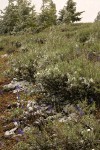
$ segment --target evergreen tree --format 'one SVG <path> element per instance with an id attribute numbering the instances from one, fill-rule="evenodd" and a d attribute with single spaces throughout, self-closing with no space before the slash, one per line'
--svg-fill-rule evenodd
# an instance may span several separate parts
<path id="1" fill-rule="evenodd" d="M 80 15 L 85 11 L 80 12 L 76 12 L 76 2 L 75 2 L 72 0 L 68 0 L 67 3 L 66 7 L 65 5 L 64 8 L 58 13 L 60 14 L 59 19 L 59 21 L 66 23 L 72 23 L 78 21 L 82 20 L 81 19 Z"/>
<path id="2" fill-rule="evenodd" d="M 26 0 L 17 0 L 18 14 L 18 20 L 17 25 L 15 30 L 19 30 L 18 31 L 22 30 L 26 28 L 30 28 L 35 26 L 36 24 L 36 14 L 34 8 L 34 6 L 31 6 L 31 5 L 30 1 Z"/>
<path id="3" fill-rule="evenodd" d="M 99 11 L 95 20 L 96 21 L 100 21 L 100 11 Z"/>
<path id="4" fill-rule="evenodd" d="M 27 28 L 34 28 L 36 25 L 36 14 L 34 8 L 34 6 L 31 6 L 31 5 L 30 1 L 26 0 L 9 0 L 8 5 L 4 11 L 2 12 L 2 16 L 0 18 L 1 18 L 0 21 L 0 33 L 11 33 L 12 31 L 16 32 L 21 31 Z"/>
<path id="5" fill-rule="evenodd" d="M 0 17 L 0 33 L 7 33 L 13 30 L 14 26 L 15 26 L 17 21 L 18 21 L 18 12 L 17 8 L 14 4 L 13 2 L 15 2 L 13 0 L 9 0 L 8 5 L 5 9 L 6 10 L 2 11 L 2 15 Z"/>
<path id="6" fill-rule="evenodd" d="M 56 24 L 56 17 L 57 19 L 56 12 L 56 5 L 54 4 L 52 0 L 43 0 L 43 3 L 41 9 L 42 10 L 38 18 L 38 23 L 39 27 L 41 25 L 43 28 Z"/>

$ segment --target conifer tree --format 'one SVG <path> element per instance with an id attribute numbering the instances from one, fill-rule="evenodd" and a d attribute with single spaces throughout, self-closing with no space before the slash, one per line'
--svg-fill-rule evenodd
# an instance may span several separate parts
<path id="1" fill-rule="evenodd" d="M 99 11 L 95 20 L 96 21 L 100 21 L 100 11 Z"/>
<path id="2" fill-rule="evenodd" d="M 0 33 L 10 33 L 14 31 L 14 32 L 18 32 L 23 30 L 27 28 L 34 28 L 36 24 L 36 14 L 34 9 L 34 5 L 32 6 L 31 7 L 31 2 L 28 0 L 9 0 L 8 5 L 4 11 L 3 10 L 2 15 L 0 21 Z"/>
<path id="3" fill-rule="evenodd" d="M 56 5 L 54 4 L 52 0 L 43 0 L 42 7 L 41 8 L 41 12 L 38 19 L 38 25 L 42 25 L 43 28 L 56 24 L 56 17 L 57 19 L 56 12 Z"/>
<path id="4" fill-rule="evenodd" d="M 0 33 L 7 33 L 13 30 L 14 26 L 15 26 L 17 21 L 18 21 L 18 13 L 17 8 L 14 4 L 13 2 L 15 2 L 13 0 L 9 0 L 8 5 L 5 9 L 6 10 L 2 11 L 2 15 L 0 17 Z"/>
<path id="5" fill-rule="evenodd" d="M 80 12 L 76 12 L 76 2 L 75 2 L 72 0 L 68 0 L 67 3 L 66 7 L 65 5 L 64 8 L 59 12 L 60 16 L 59 17 L 59 21 L 66 23 L 73 23 L 77 21 L 80 21 L 81 19 L 80 15 L 85 11 Z"/>

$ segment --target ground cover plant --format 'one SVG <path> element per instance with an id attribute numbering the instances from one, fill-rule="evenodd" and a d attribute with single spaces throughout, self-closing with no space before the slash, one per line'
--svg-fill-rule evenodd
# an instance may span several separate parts
<path id="1" fill-rule="evenodd" d="M 49 27 L 38 33 L 33 34 L 27 33 L 16 35 L 12 35 L 0 36 L 0 57 L 2 63 L 0 65 L 0 82 L 1 98 L 7 100 L 6 96 L 8 96 L 8 100 L 1 112 L 1 121 L 3 130 L 0 139 L 0 144 L 3 149 L 29 150 L 42 150 L 46 149 L 55 150 L 86 150 L 93 149 L 100 150 L 100 130 L 99 126 L 100 120 L 99 112 L 100 106 L 100 46 L 99 42 L 100 38 L 99 32 L 100 28 L 100 22 L 95 22 L 97 23 L 71 24 L 67 25 L 63 24 Z M 8 101 L 10 101 L 10 94 L 12 95 L 10 104 L 8 106 Z M 10 83 L 10 85 L 5 86 L 3 85 Z M 15 131 L 11 132 L 13 128 Z M 30 85 L 32 87 L 26 87 Z M 14 146 L 10 143 L 14 143 Z M 2 101 L 2 107 L 3 105 L 3 100 Z"/>

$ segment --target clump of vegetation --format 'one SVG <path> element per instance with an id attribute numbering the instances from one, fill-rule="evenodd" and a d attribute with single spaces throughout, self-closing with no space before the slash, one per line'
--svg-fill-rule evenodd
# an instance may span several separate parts
<path id="1" fill-rule="evenodd" d="M 42 131 L 37 130 L 39 129 L 34 128 L 27 132 L 27 136 L 26 134 L 27 140 L 24 142 L 20 142 L 15 146 L 14 150 L 22 150 L 27 149 L 25 150 L 31 149 L 35 150 L 36 148 L 37 150 L 42 149 L 63 150 L 67 149 L 70 150 L 82 150 L 87 149 L 85 150 L 91 149 L 95 149 L 99 150 L 100 146 L 99 141 L 100 136 L 99 135 L 100 128 L 98 128 L 98 123 L 94 117 L 93 115 L 86 115 L 82 117 L 81 116 L 79 122 L 76 123 L 72 121 L 65 123 L 57 122 L 59 121 L 50 122 L 44 127 Z"/>
<path id="2" fill-rule="evenodd" d="M 76 12 L 76 2 L 75 2 L 72 0 L 68 0 L 67 2 L 67 6 L 63 6 L 65 7 L 60 11 L 59 15 L 60 14 L 59 18 L 57 19 L 61 22 L 68 23 L 72 23 L 76 21 L 80 21 L 81 20 L 80 15 L 85 11 L 80 12 Z"/>

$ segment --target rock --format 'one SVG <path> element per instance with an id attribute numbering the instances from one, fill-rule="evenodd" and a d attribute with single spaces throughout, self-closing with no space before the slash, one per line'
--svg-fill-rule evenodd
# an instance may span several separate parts
<path id="1" fill-rule="evenodd" d="M 8 137 L 15 134 L 15 131 L 18 129 L 16 127 L 10 130 L 11 131 L 6 131 L 4 135 L 6 136 L 4 137 Z"/>
<path id="2" fill-rule="evenodd" d="M 33 111 L 33 108 L 32 107 L 28 107 L 28 111 L 31 112 Z"/>
<path id="3" fill-rule="evenodd" d="M 8 56 L 8 54 L 3 54 L 5 55 L 1 55 L 1 58 L 7 58 Z"/>
<path id="4" fill-rule="evenodd" d="M 8 84 L 3 86 L 3 90 L 6 91 L 13 91 L 13 93 L 16 93 L 21 91 L 25 91 L 29 89 L 29 91 L 31 86 L 31 89 L 33 85 L 30 83 L 26 81 L 20 81 L 12 80 L 11 83 Z"/>

